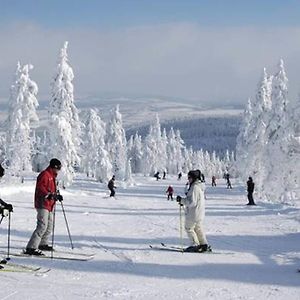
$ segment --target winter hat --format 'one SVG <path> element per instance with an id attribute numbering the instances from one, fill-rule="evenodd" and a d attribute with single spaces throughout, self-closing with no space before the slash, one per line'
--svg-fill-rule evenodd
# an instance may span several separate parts
<path id="1" fill-rule="evenodd" d="M 61 168 L 61 163 L 58 159 L 54 158 L 50 160 L 50 167 L 53 168 L 60 170 Z"/>
<path id="2" fill-rule="evenodd" d="M 201 174 L 200 170 L 192 170 L 188 172 L 188 177 L 191 177 L 193 180 L 194 182 L 196 179 L 200 179 L 200 174 Z"/>

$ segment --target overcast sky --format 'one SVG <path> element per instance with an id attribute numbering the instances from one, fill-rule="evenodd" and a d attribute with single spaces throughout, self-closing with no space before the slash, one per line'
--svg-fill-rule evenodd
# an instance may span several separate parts
<path id="1" fill-rule="evenodd" d="M 290 97 L 296 100 L 300 87 L 300 1 L 258 0 L 225 0 L 221 1 L 211 0 L 86 0 L 58 1 L 28 0 L 24 1 L 8 0 L 0 0 L 0 98 L 5 99 L 9 96 L 9 89 L 17 61 L 35 65 L 30 77 L 39 84 L 41 101 L 49 96 L 49 84 L 54 71 L 59 49 L 65 40 L 69 40 L 69 58 L 75 74 L 75 98 L 90 95 L 107 95 L 164 96 L 194 102 L 237 103 L 244 104 L 249 96 L 253 96 L 264 66 L 271 73 L 276 72 L 276 66 L 280 58 L 284 59 L 288 76 L 290 80 Z"/>

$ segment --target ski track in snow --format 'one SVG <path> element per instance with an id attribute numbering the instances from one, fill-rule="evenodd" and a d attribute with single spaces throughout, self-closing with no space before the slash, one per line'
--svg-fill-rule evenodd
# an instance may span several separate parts
<path id="1" fill-rule="evenodd" d="M 210 299 L 300 299 L 300 276 L 297 270 L 300 266 L 299 239 L 299 208 L 274 204 L 258 203 L 257 207 L 247 207 L 244 187 L 233 185 L 233 190 L 226 190 L 223 180 L 219 180 L 216 188 L 207 187 L 206 213 L 205 228 L 209 242 L 218 254 L 186 254 L 163 251 L 155 251 L 149 248 L 149 244 L 158 245 L 163 242 L 169 245 L 179 245 L 179 208 L 176 201 L 167 201 L 165 192 L 168 185 L 172 184 L 176 194 L 183 195 L 185 180 L 177 181 L 175 177 L 159 181 L 141 176 L 135 176 L 136 186 L 126 188 L 119 186 L 116 199 L 108 197 L 106 186 L 79 175 L 72 187 L 62 192 L 64 196 L 64 204 L 76 252 L 96 253 L 94 259 L 86 262 L 64 261 L 56 261 L 34 258 L 12 257 L 13 262 L 52 268 L 47 274 L 9 273 L 1 274 L 1 299 L 93 299 L 199 299 L 203 297 Z M 29 179 L 22 185 L 15 186 L 2 183 L 0 186 L 1 198 L 14 204 L 12 219 L 11 241 L 12 247 L 24 248 L 35 226 L 35 212 L 33 208 L 34 179 Z M 66 248 L 70 247 L 63 216 L 58 204 L 56 216 L 55 244 L 57 248 Z M 6 248 L 7 240 L 6 233 L 7 219 L 0 226 L 0 249 Z M 184 234 L 183 244 L 188 245 L 188 240 Z"/>

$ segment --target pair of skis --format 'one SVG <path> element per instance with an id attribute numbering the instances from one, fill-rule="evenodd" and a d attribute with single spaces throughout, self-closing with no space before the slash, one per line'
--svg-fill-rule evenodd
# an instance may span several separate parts
<path id="1" fill-rule="evenodd" d="M 94 258 L 94 254 L 81 253 L 70 251 L 53 251 L 53 258 L 50 253 L 44 252 L 45 255 L 36 256 L 32 255 L 25 254 L 25 253 L 21 251 L 17 252 L 10 253 L 11 256 L 19 257 L 23 257 L 43 259 L 67 260 L 76 261 L 88 261 Z M 51 269 L 39 267 L 40 266 L 35 266 L 24 264 L 20 264 L 9 261 L 4 261 L 0 265 L 0 272 L 21 272 L 32 273 L 43 274 L 49 272 Z"/>
<path id="2" fill-rule="evenodd" d="M 177 246 L 168 245 L 164 243 L 160 243 L 160 245 L 149 245 L 150 248 L 154 250 L 158 250 L 174 252 L 186 253 L 209 254 L 225 254 L 232 255 L 235 253 L 231 252 L 217 252 L 211 249 L 211 247 L 209 251 L 201 252 L 192 252 L 184 251 L 185 249 L 181 247 Z"/>

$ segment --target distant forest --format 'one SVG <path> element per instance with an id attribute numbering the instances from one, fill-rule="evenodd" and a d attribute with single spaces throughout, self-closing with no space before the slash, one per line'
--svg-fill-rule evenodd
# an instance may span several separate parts
<path id="1" fill-rule="evenodd" d="M 167 132 L 168 132 L 170 128 L 179 129 L 182 137 L 187 147 L 192 146 L 194 150 L 204 149 L 210 152 L 215 151 L 221 158 L 225 153 L 227 149 L 230 151 L 235 151 L 236 145 L 236 140 L 241 122 L 241 116 L 224 116 L 222 117 L 210 117 L 194 119 L 185 119 L 173 120 L 165 122 L 161 122 L 161 129 L 166 128 Z M 149 131 L 149 125 L 135 128 L 131 128 L 126 131 L 127 139 L 137 131 L 143 138 Z"/>

